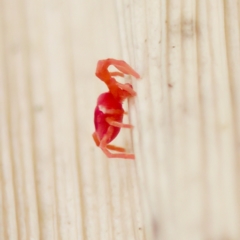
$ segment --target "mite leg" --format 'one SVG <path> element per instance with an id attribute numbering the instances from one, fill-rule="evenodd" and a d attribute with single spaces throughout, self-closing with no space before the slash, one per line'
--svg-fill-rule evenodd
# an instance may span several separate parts
<path id="1" fill-rule="evenodd" d="M 109 114 L 126 114 L 126 115 L 129 113 L 123 110 L 109 109 L 103 109 L 104 111 L 104 113 Z"/>
<path id="2" fill-rule="evenodd" d="M 106 81 L 110 79 L 111 78 L 111 74 L 108 70 L 108 68 L 111 64 L 112 65 L 118 69 L 122 73 L 134 76 L 136 78 L 140 78 L 139 74 L 130 67 L 125 61 L 112 59 L 107 59 L 103 60 L 99 60 L 97 64 L 96 72 L 95 73 L 97 77 L 104 81 Z M 113 77 L 115 73 L 117 76 L 122 76 L 122 74 L 120 73 L 113 72 L 112 74 Z"/>
<path id="3" fill-rule="evenodd" d="M 136 78 L 140 78 L 139 74 L 129 66 L 126 62 L 122 60 L 109 59 L 105 60 L 110 64 L 117 68 L 120 71 L 125 74 L 131 75 L 135 77 Z"/>
<path id="4" fill-rule="evenodd" d="M 95 131 L 92 135 L 94 141 L 97 147 L 98 146 L 100 145 L 100 142 L 96 132 Z"/>
<path id="5" fill-rule="evenodd" d="M 124 77 L 124 74 L 120 72 L 114 71 L 116 72 L 110 72 L 111 77 L 112 76 L 115 76 Z"/>
<path id="6" fill-rule="evenodd" d="M 108 158 L 118 158 L 129 159 L 133 159 L 131 160 L 135 159 L 135 158 L 134 154 L 120 153 L 111 153 L 107 148 L 107 141 L 111 136 L 113 132 L 113 128 L 111 125 L 108 129 L 107 133 L 104 136 L 100 142 L 100 145 L 99 146 Z"/>
<path id="7" fill-rule="evenodd" d="M 133 128 L 133 125 L 129 124 L 125 124 L 120 122 L 114 121 L 111 117 L 107 117 L 109 118 L 106 118 L 106 121 L 112 126 L 122 128 Z"/>
<path id="8" fill-rule="evenodd" d="M 126 152 L 125 148 L 119 147 L 114 145 L 108 144 L 106 145 L 107 149 L 119 152 Z"/>
<path id="9" fill-rule="evenodd" d="M 128 92 L 133 97 L 137 95 L 135 91 L 128 85 L 130 84 L 124 84 L 117 82 L 116 83 L 116 84 L 119 88 L 124 90 Z"/>
<path id="10" fill-rule="evenodd" d="M 125 152 L 126 150 L 124 148 L 113 145 L 107 144 L 106 147 L 107 149 L 112 150 L 119 152 Z M 93 138 L 96 145 L 97 146 L 99 147 L 100 143 L 99 139 L 96 132 L 95 131 L 92 135 Z"/>

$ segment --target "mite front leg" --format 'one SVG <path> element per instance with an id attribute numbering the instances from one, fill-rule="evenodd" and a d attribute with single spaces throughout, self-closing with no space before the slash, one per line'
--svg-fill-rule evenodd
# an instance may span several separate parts
<path id="1" fill-rule="evenodd" d="M 110 59 L 100 60 L 98 61 L 96 71 L 95 73 L 98 78 L 107 83 L 111 78 L 111 76 L 119 76 L 123 77 L 124 75 L 122 74 L 126 74 L 131 75 L 136 78 L 140 78 L 139 74 L 133 69 L 124 61 L 123 60 L 119 60 L 108 58 Z M 111 64 L 112 65 L 117 68 L 120 72 L 110 72 L 109 73 L 108 68 Z"/>
<path id="2" fill-rule="evenodd" d="M 115 67 L 121 72 L 128 75 L 131 75 L 136 78 L 140 78 L 139 74 L 126 63 L 126 62 L 122 60 L 110 59 L 105 60 L 109 63 L 109 65 L 111 64 Z"/>
<path id="3" fill-rule="evenodd" d="M 116 72 L 110 72 L 111 77 L 112 76 L 115 76 L 124 77 L 124 74 L 120 72 L 114 71 Z"/>

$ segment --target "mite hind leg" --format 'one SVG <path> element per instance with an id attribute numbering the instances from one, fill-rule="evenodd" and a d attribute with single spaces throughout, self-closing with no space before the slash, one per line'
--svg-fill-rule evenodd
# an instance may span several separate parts
<path id="1" fill-rule="evenodd" d="M 134 154 L 122 153 L 111 153 L 108 149 L 107 141 L 112 135 L 113 131 L 113 127 L 111 125 L 108 129 L 107 133 L 104 136 L 101 141 L 100 140 L 99 146 L 108 158 L 117 158 L 130 159 L 134 160 L 135 158 Z M 113 150 L 115 150 L 114 148 Z"/>
<path id="2" fill-rule="evenodd" d="M 107 149 L 119 152 L 124 152 L 126 151 L 125 148 L 119 147 L 114 145 L 108 144 L 106 146 Z M 92 135 L 93 138 L 96 145 L 97 146 L 99 147 L 100 143 L 99 139 L 96 132 L 95 131 Z"/>

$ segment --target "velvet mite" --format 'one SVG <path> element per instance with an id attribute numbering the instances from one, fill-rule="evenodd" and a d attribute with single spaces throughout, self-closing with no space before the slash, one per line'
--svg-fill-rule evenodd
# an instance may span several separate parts
<path id="1" fill-rule="evenodd" d="M 108 144 L 119 134 L 121 128 L 128 128 L 130 129 L 134 127 L 129 124 L 122 123 L 124 114 L 126 114 L 122 106 L 123 101 L 129 98 L 136 96 L 136 93 L 133 89 L 131 84 L 126 83 L 124 84 L 117 82 L 114 76 L 118 76 L 122 77 L 126 74 L 131 75 L 136 78 L 140 78 L 139 74 L 132 69 L 125 61 L 112 59 L 111 58 L 103 60 L 99 60 L 97 65 L 96 72 L 96 76 L 106 84 L 109 90 L 109 91 L 104 93 L 99 96 L 97 101 L 97 105 L 95 109 L 94 116 L 95 131 L 92 136 L 97 146 L 100 147 L 105 154 L 109 158 L 114 158 L 135 159 L 134 154 L 126 153 L 125 149 L 120 147 Z M 111 64 L 120 71 L 113 72 L 109 72 L 108 68 Z M 113 150 L 119 153 L 113 153 L 108 150 Z"/>

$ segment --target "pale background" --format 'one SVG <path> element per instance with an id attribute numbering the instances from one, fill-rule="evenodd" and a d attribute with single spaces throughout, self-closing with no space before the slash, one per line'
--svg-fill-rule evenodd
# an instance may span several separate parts
<path id="1" fill-rule="evenodd" d="M 113 1 L 84 1 L 2 0 L 0 4 L 0 129 L 1 136 L 0 141 L 1 156 L 0 163 L 0 240 L 25 239 L 29 240 L 38 239 L 48 240 L 59 239 L 143 239 L 143 231 L 136 176 L 135 163 L 130 161 L 108 160 L 95 145 L 91 136 L 94 130 L 93 119 L 93 112 L 98 95 L 107 89 L 95 76 L 96 65 L 98 60 L 110 57 L 121 59 L 121 55 L 115 6 Z"/>
<path id="2" fill-rule="evenodd" d="M 0 0 L 0 240 L 65 239 L 104 240 L 240 240 L 240 162 L 240 80 L 240 2 L 236 0 L 114 0 L 50 0 Z M 94 130 L 93 113 L 97 96 L 107 88 L 94 75 L 97 61 L 110 57 L 126 60 L 142 76 L 140 81 L 131 80 L 138 95 L 129 102 L 129 118 L 134 127 L 133 131 L 123 130 L 115 143 L 135 152 L 137 161 L 109 160 L 94 144 L 91 135 Z"/>

